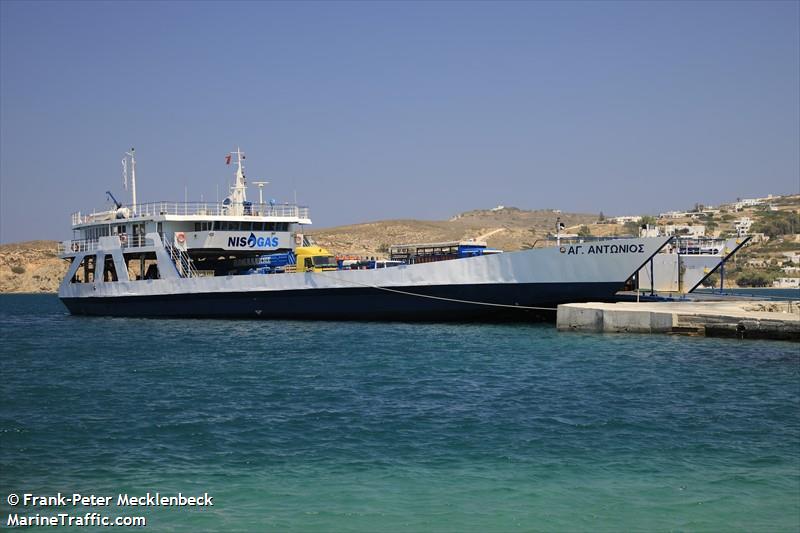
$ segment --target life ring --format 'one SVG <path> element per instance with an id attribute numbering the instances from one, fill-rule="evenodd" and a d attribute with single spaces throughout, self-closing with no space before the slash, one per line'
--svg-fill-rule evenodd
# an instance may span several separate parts
<path id="1" fill-rule="evenodd" d="M 73 242 L 71 246 L 72 251 L 75 252 L 79 251 L 79 247 L 78 243 L 74 242 Z"/>
<path id="2" fill-rule="evenodd" d="M 176 239 L 179 244 L 183 244 L 186 240 L 185 235 L 183 232 L 180 232 L 176 233 Z"/>
<path id="3" fill-rule="evenodd" d="M 299 246 L 300 245 L 302 244 L 303 240 L 303 235 L 299 233 L 298 233 L 296 234 L 295 235 L 295 244 Z"/>
<path id="4" fill-rule="evenodd" d="M 120 243 L 123 247 L 124 246 L 127 244 L 127 235 L 125 234 L 120 234 L 119 237 Z"/>

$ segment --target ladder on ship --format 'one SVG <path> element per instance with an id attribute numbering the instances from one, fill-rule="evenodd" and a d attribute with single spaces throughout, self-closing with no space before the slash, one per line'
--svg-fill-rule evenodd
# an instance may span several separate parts
<path id="1" fill-rule="evenodd" d="M 193 264 L 193 262 L 186 251 L 179 248 L 165 241 L 164 245 L 176 267 L 180 276 L 184 278 L 197 277 L 198 275 L 197 271 Z"/>

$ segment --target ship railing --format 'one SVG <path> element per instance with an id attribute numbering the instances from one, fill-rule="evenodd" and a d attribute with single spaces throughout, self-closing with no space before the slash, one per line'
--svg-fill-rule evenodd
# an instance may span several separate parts
<path id="1" fill-rule="evenodd" d="M 72 225 L 104 222 L 116 220 L 116 212 L 114 211 L 107 210 L 105 211 L 86 213 L 76 212 L 71 214 L 71 221 Z"/>
<path id="2" fill-rule="evenodd" d="M 148 242 L 144 234 L 119 234 L 120 243 L 123 248 L 135 248 L 148 246 L 152 246 L 152 242 Z"/>
<path id="3" fill-rule="evenodd" d="M 80 239 L 76 240 L 69 240 L 57 243 L 57 253 L 60 254 L 72 252 L 84 252 L 97 250 L 99 246 L 99 239 Z M 147 240 L 143 234 L 119 234 L 120 244 L 122 248 L 136 248 L 154 245 Z"/>
<path id="4" fill-rule="evenodd" d="M 180 275 L 185 278 L 198 277 L 198 272 L 187 252 L 173 245 L 171 241 L 165 241 L 164 245 L 176 267 Z"/>
<path id="5" fill-rule="evenodd" d="M 98 239 L 82 239 L 78 240 L 70 240 L 57 243 L 57 254 L 63 254 L 73 252 L 84 252 L 97 250 L 99 241 Z"/>
<path id="6" fill-rule="evenodd" d="M 247 202 L 243 204 L 232 204 L 201 202 L 174 202 L 163 201 L 138 204 L 134 213 L 129 209 L 127 216 L 117 219 L 117 211 L 112 210 L 85 214 L 78 212 L 71 214 L 72 225 L 111 221 L 119 221 L 120 223 L 141 217 L 151 217 L 167 215 L 182 216 L 209 216 L 216 217 L 225 216 L 282 217 L 300 219 L 308 219 L 310 215 L 309 207 L 292 204 L 282 204 Z"/>
<path id="7" fill-rule="evenodd" d="M 612 239 L 619 240 L 640 238 L 627 235 L 628 236 L 611 236 L 601 237 L 597 236 L 577 237 L 562 237 L 558 239 L 555 237 L 540 238 L 533 241 L 533 243 L 526 243 L 523 245 L 523 249 L 543 248 L 586 243 L 609 240 Z"/>

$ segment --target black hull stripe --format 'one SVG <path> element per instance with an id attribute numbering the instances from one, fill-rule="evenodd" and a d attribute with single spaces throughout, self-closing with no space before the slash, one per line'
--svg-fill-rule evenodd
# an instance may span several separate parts
<path id="1" fill-rule="evenodd" d="M 142 296 L 120 296 L 61 298 L 71 314 L 82 315 L 144 317 L 252 318 L 324 319 L 341 320 L 409 320 L 440 321 L 470 319 L 527 320 L 548 312 L 481 305 L 420 297 L 372 288 L 325 289 L 207 293 Z M 554 307 L 559 304 L 592 300 L 610 300 L 621 287 L 620 283 L 540 283 L 534 284 L 487 284 L 396 287 L 395 289 L 429 296 L 516 306 Z"/>

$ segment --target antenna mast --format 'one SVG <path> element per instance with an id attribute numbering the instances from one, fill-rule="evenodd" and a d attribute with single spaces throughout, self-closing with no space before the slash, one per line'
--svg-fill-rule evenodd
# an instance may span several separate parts
<path id="1" fill-rule="evenodd" d="M 253 181 L 252 183 L 258 186 L 259 190 L 259 204 L 263 205 L 263 190 L 264 186 L 270 183 L 269 181 Z"/>
<path id="2" fill-rule="evenodd" d="M 126 152 L 125 155 L 130 158 L 131 162 L 131 182 L 132 202 L 131 211 L 134 215 L 136 213 L 137 203 L 136 190 L 135 167 L 136 164 L 135 159 L 135 149 L 132 147 L 129 152 Z"/>

